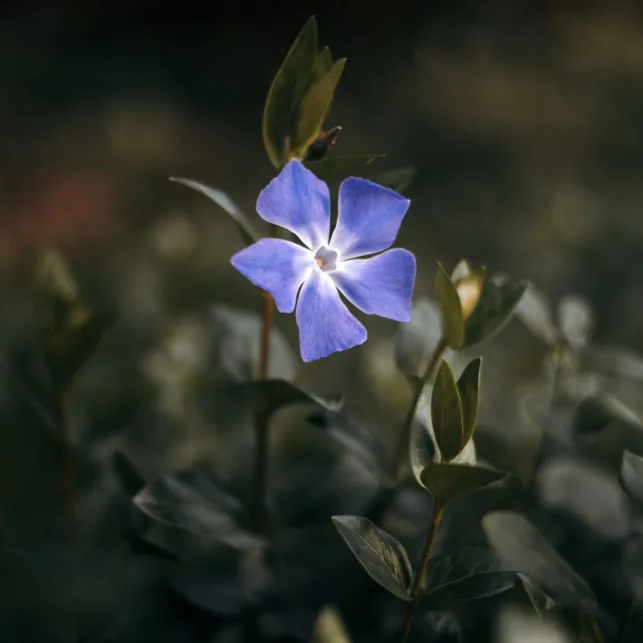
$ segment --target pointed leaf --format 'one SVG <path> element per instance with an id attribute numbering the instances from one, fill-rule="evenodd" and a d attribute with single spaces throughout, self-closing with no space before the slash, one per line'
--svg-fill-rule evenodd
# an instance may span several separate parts
<path id="1" fill-rule="evenodd" d="M 436 299 L 440 309 L 442 320 L 442 333 L 450 347 L 455 348 L 460 348 L 464 340 L 464 317 L 460 300 L 455 286 L 442 266 L 438 263 L 438 269 L 435 280 L 435 291 Z"/>
<path id="2" fill-rule="evenodd" d="M 464 445 L 463 438 L 463 411 L 459 391 L 448 363 L 442 359 L 434 383 L 431 401 L 431 419 L 436 440 L 441 452 L 443 460 L 449 461 L 458 455 Z"/>
<path id="3" fill-rule="evenodd" d="M 338 531 L 367 573 L 384 588 L 402 600 L 411 601 L 409 590 L 413 574 L 408 555 L 403 545 L 392 536 L 379 528 L 366 518 L 355 516 L 333 516 L 332 520 Z"/>
<path id="4" fill-rule="evenodd" d="M 510 589 L 515 583 L 516 575 L 506 564 L 503 558 L 492 549 L 483 547 L 465 547 L 455 552 L 437 555 L 429 560 L 429 571 L 425 586 L 426 599 L 431 602 L 461 602 L 479 599 L 497 594 Z"/>
<path id="5" fill-rule="evenodd" d="M 267 419 L 280 409 L 287 406 L 304 405 L 321 406 L 320 400 L 310 395 L 289 382 L 285 380 L 273 379 L 275 380 L 267 380 L 251 382 L 241 386 L 248 388 L 251 391 L 255 410 Z"/>
<path id="6" fill-rule="evenodd" d="M 555 608 L 555 600 L 550 596 L 537 584 L 527 575 L 522 573 L 517 574 L 538 616 L 543 620 L 550 618 Z"/>
<path id="7" fill-rule="evenodd" d="M 527 282 L 514 282 L 509 279 L 499 282 L 487 278 L 479 302 L 465 323 L 464 340 L 460 347 L 467 348 L 489 338 L 501 329 L 510 318 L 516 306 L 523 295 L 527 286 Z"/>
<path id="8" fill-rule="evenodd" d="M 431 466 L 421 473 L 422 484 L 437 500 L 447 501 L 463 494 L 479 490 L 507 477 L 507 473 L 502 472 L 483 467 L 449 463 L 439 463 Z"/>
<path id="9" fill-rule="evenodd" d="M 327 75 L 331 68 L 333 63 L 330 50 L 328 46 L 326 46 L 321 50 L 320 50 L 315 58 L 313 70 L 313 82 L 320 80 Z"/>
<path id="10" fill-rule="evenodd" d="M 471 439 L 473 435 L 477 419 L 479 395 L 480 375 L 482 359 L 477 357 L 469 363 L 465 368 L 457 382 L 457 385 L 462 403 L 463 419 L 463 446 Z"/>
<path id="11" fill-rule="evenodd" d="M 494 511 L 485 515 L 482 520 L 482 527 L 489 541 L 513 568 L 530 576 L 533 581 L 543 587 L 556 601 L 563 600 L 570 604 L 577 606 L 590 613 L 595 614 L 597 607 L 596 600 L 589 586 L 554 549 L 533 525 L 522 515 L 507 511 Z"/>
<path id="12" fill-rule="evenodd" d="M 234 220 L 246 245 L 250 245 L 258 240 L 262 237 L 250 222 L 245 214 L 235 202 L 224 192 L 191 179 L 171 177 L 171 181 L 187 186 L 205 195 L 227 212 Z"/>
<path id="13" fill-rule="evenodd" d="M 333 157 L 327 158 L 317 161 L 311 161 L 304 163 L 318 178 L 325 182 L 336 181 L 340 181 L 350 176 L 358 175 L 362 169 L 377 159 L 385 156 L 382 154 L 363 154 L 341 157 Z"/>
<path id="14" fill-rule="evenodd" d="M 295 139 L 291 142 L 291 151 L 300 156 L 317 137 L 329 112 L 333 99 L 335 90 L 343 72 L 346 60 L 342 58 L 334 62 L 329 72 L 320 80 L 313 84 L 308 90 L 301 104 Z"/>
<path id="15" fill-rule="evenodd" d="M 262 127 L 264 144 L 269 158 L 275 167 L 280 168 L 288 161 L 287 153 L 290 146 L 290 139 L 296 130 L 301 102 L 309 87 L 318 54 L 317 24 L 315 18 L 311 17 L 305 24 L 285 58 L 280 69 L 274 79 L 265 102 Z"/>

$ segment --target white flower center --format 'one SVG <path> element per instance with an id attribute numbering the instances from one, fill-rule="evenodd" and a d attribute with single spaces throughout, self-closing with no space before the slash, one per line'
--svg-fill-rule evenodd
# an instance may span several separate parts
<path id="1" fill-rule="evenodd" d="M 318 250 L 315 255 L 315 260 L 320 269 L 324 272 L 329 272 L 335 270 L 337 266 L 338 253 L 326 247 L 322 246 Z"/>

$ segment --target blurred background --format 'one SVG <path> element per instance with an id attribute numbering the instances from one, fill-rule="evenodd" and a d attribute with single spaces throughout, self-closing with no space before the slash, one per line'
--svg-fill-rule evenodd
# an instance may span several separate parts
<path id="1" fill-rule="evenodd" d="M 0 11 L 0 182 L 1 356 L 9 354 L 21 330 L 27 284 L 39 253 L 53 245 L 62 250 L 93 307 L 116 309 L 120 320 L 77 385 L 70 422 L 80 468 L 81 512 L 98 535 L 108 520 L 104 495 L 116 486 L 104 473 L 115 447 L 127 451 L 149 480 L 201 463 L 232 466 L 212 427 L 235 426 L 193 381 L 214 364 L 231 379 L 248 379 L 252 369 L 243 347 L 258 334 L 259 292 L 231 268 L 228 258 L 243 246 L 230 216 L 203 196 L 167 179 L 172 176 L 189 177 L 225 191 L 261 226 L 253 210 L 258 193 L 275 175 L 261 142 L 261 113 L 270 84 L 295 36 L 310 15 L 317 15 L 321 43 L 348 60 L 327 125 L 344 127 L 331 154 L 382 153 L 381 170 L 412 166 L 417 174 L 405 192 L 413 202 L 397 243 L 413 251 L 418 259 L 416 298 L 431 295 L 437 260 L 452 268 L 461 257 L 534 282 L 553 303 L 571 291 L 585 297 L 595 310 L 594 341 L 643 350 L 643 6 L 635 0 L 576 0 L 340 1 L 261 4 L 157 1 L 152 7 L 133 1 L 4 2 Z M 344 394 L 354 416 L 385 431 L 399 424 L 410 399 L 408 384 L 395 368 L 393 341 L 396 323 L 363 317 L 372 338 L 363 346 L 301 369 L 294 316 L 277 316 L 276 375 L 293 379 L 320 395 Z M 5 426 L 0 460 L 0 505 L 7 530 L 59 527 L 60 491 L 51 482 L 60 465 L 59 443 L 34 422 L 35 392 L 6 372 L 0 400 Z M 515 322 L 490 347 L 482 420 L 505 430 L 514 410 L 507 403 L 507 392 L 539 376 L 547 347 Z M 629 398 L 640 400 L 640 380 Z M 587 493 L 579 490 L 580 502 L 587 511 Z"/>

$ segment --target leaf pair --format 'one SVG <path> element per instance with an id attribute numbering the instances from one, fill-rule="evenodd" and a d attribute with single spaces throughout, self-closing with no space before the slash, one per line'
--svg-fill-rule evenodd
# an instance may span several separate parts
<path id="1" fill-rule="evenodd" d="M 263 114 L 263 140 L 269 159 L 276 168 L 280 168 L 293 158 L 304 158 L 308 148 L 317 138 L 330 109 L 336 88 L 344 68 L 345 58 L 333 62 L 328 46 L 319 51 L 316 19 L 312 16 L 305 24 L 285 58 L 269 90 Z"/>
<path id="2" fill-rule="evenodd" d="M 431 416 L 435 437 L 442 456 L 442 460 L 447 462 L 453 459 L 458 455 L 473 436 L 477 417 L 481 362 L 481 358 L 476 358 L 467 365 L 457 382 L 447 362 L 442 359 L 435 381 L 431 401 Z"/>
<path id="3" fill-rule="evenodd" d="M 442 318 L 442 332 L 450 348 L 460 350 L 470 347 L 492 336 L 508 321 L 527 287 L 527 282 L 515 281 L 508 278 L 488 278 L 484 267 L 473 270 L 466 261 L 461 261 L 450 277 L 440 264 L 435 282 L 436 295 Z"/>
<path id="4" fill-rule="evenodd" d="M 429 567 L 430 571 L 425 584 L 424 602 L 431 605 L 446 601 L 469 601 L 492 595 L 508 589 L 514 584 L 515 576 L 504 563 L 503 559 L 491 550 L 480 547 L 470 547 L 451 553 L 440 554 L 432 558 Z M 365 571 L 379 584 L 401 600 L 408 602 L 412 600 L 410 591 L 413 577 L 413 570 L 405 547 L 394 537 L 376 526 L 368 519 L 356 516 L 333 516 L 333 523 Z"/>

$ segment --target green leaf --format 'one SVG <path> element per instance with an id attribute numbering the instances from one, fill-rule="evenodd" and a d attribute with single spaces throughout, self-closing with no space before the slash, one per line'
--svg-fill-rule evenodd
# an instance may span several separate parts
<path id="1" fill-rule="evenodd" d="M 444 502 L 461 495 L 479 490 L 507 477 L 507 473 L 501 472 L 483 467 L 458 464 L 439 463 L 429 467 L 422 472 L 421 477 L 422 484 L 436 499 Z"/>
<path id="2" fill-rule="evenodd" d="M 411 601 L 409 591 L 413 574 L 408 555 L 403 545 L 392 536 L 379 528 L 366 518 L 355 516 L 332 516 L 333 523 L 359 562 L 372 579 L 397 597 L 405 601 Z"/>
<path id="3" fill-rule="evenodd" d="M 187 186 L 201 193 L 212 200 L 230 215 L 236 223 L 242 237 L 247 246 L 259 240 L 262 237 L 250 222 L 245 214 L 237 204 L 224 192 L 191 179 L 171 177 L 171 181 Z"/>
<path id="4" fill-rule="evenodd" d="M 443 460 L 449 461 L 458 455 L 464 445 L 463 438 L 463 411 L 459 391 L 448 363 L 442 359 L 436 376 L 433 388 L 431 402 L 431 419 L 436 440 L 441 452 Z"/>
<path id="5" fill-rule="evenodd" d="M 453 348 L 460 348 L 464 340 L 464 318 L 459 296 L 453 283 L 441 264 L 438 264 L 438 270 L 435 280 L 435 289 L 436 299 L 440 309 L 442 320 L 442 332 L 449 346 Z"/>
<path id="6" fill-rule="evenodd" d="M 330 70 L 323 78 L 312 85 L 307 92 L 301 104 L 295 139 L 291 143 L 290 150 L 298 156 L 302 156 L 305 151 L 319 134 L 330 109 L 333 99 L 335 90 L 343 72 L 346 60 L 342 58 L 334 62 Z"/>
<path id="7" fill-rule="evenodd" d="M 383 154 L 363 154 L 341 157 L 333 157 L 327 158 L 317 161 L 311 161 L 304 163 L 318 178 L 326 182 L 335 181 L 341 181 L 349 176 L 353 176 L 359 172 L 375 160 L 384 156 Z"/>
<path id="8" fill-rule="evenodd" d="M 264 144 L 269 158 L 276 168 L 282 167 L 288 160 L 288 151 L 290 147 L 290 140 L 297 127 L 301 102 L 309 88 L 315 67 L 315 63 L 319 54 L 318 49 L 317 24 L 313 15 L 305 24 L 285 58 L 280 69 L 274 79 L 268 94 L 264 109 L 262 128 Z"/>
<path id="9" fill-rule="evenodd" d="M 545 295 L 531 284 L 529 284 L 515 309 L 515 313 L 518 319 L 536 336 L 540 338 L 546 343 L 553 346 L 557 341 L 559 336 L 559 332 L 556 326 L 550 305 Z"/>
<path id="10" fill-rule="evenodd" d="M 482 362 L 481 358 L 476 358 L 466 366 L 457 382 L 457 385 L 462 404 L 463 418 L 463 438 L 462 447 L 472 438 L 477 420 L 481 364 Z"/>
<path id="11" fill-rule="evenodd" d="M 313 82 L 320 80 L 329 73 L 333 63 L 330 50 L 327 46 L 320 50 L 315 58 L 313 70 Z"/>
<path id="12" fill-rule="evenodd" d="M 464 602 L 488 597 L 510 589 L 515 583 L 516 575 L 506 564 L 503 558 L 492 549 L 485 547 L 465 547 L 455 552 L 437 555 L 429 560 L 429 571 L 425 586 L 426 600 L 432 604 L 440 602 Z"/>
<path id="13" fill-rule="evenodd" d="M 500 330 L 503 325 L 509 320 L 527 287 L 527 282 L 516 282 L 509 280 L 498 282 L 487 278 L 478 304 L 466 321 L 464 331 L 464 340 L 458 348 L 467 348 L 487 339 Z"/>
<path id="14" fill-rule="evenodd" d="M 147 483 L 144 477 L 137 467 L 132 462 L 127 455 L 120 451 L 116 451 L 112 457 L 112 464 L 115 474 L 124 490 L 132 497 L 136 496 L 146 485 Z"/>
<path id="15" fill-rule="evenodd" d="M 558 601 L 565 601 L 595 615 L 597 606 L 595 597 L 587 584 L 555 550 L 536 528 L 522 515 L 507 511 L 495 511 L 486 514 L 482 520 L 482 527 L 490 543 L 515 570 L 527 574 L 536 583 L 540 585 Z"/>

